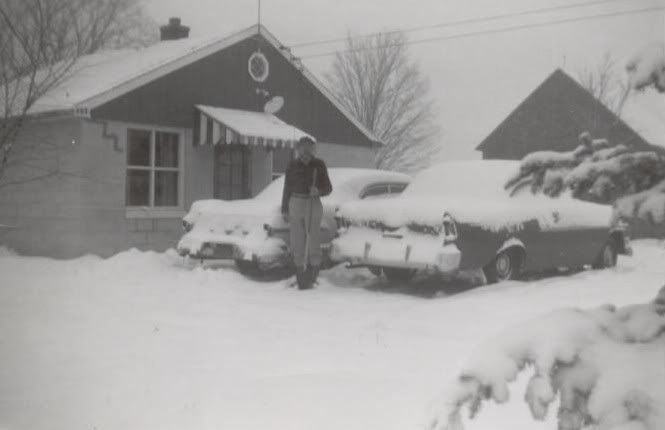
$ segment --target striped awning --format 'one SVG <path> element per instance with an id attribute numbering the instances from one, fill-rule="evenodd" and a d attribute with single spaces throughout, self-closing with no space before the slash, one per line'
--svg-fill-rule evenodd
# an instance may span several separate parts
<path id="1" fill-rule="evenodd" d="M 295 127 L 282 121 L 274 115 L 265 113 L 207 106 L 197 105 L 199 120 L 199 144 L 236 144 L 255 145 L 279 148 L 284 147 L 293 147 L 299 139 L 306 136 L 314 139 L 310 135 Z"/>

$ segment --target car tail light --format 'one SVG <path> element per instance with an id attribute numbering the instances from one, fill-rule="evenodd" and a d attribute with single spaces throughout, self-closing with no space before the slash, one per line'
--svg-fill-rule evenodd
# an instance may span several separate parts
<path id="1" fill-rule="evenodd" d="M 442 226 L 442 230 L 444 237 L 443 245 L 447 245 L 453 243 L 457 240 L 458 235 L 456 225 L 453 219 L 450 215 L 446 213 L 443 218 Z"/>
<path id="2" fill-rule="evenodd" d="M 188 232 L 193 228 L 193 224 L 190 223 L 185 220 L 183 220 L 182 223 L 183 230 L 187 233 Z"/>

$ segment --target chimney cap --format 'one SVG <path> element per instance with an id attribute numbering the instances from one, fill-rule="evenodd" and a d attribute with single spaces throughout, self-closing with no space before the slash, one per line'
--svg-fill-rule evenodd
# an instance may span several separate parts
<path id="1" fill-rule="evenodd" d="M 167 25 L 160 26 L 160 37 L 161 41 L 177 40 L 180 39 L 187 38 L 189 35 L 190 28 L 186 26 L 181 25 L 181 19 L 178 17 L 170 17 Z"/>

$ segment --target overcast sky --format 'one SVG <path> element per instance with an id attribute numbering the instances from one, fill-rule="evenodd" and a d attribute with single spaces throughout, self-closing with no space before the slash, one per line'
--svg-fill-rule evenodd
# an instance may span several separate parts
<path id="1" fill-rule="evenodd" d="M 660 11 L 533 28 L 515 31 L 409 45 L 411 52 L 431 81 L 432 96 L 436 99 L 442 131 L 441 142 L 445 158 L 473 158 L 479 155 L 473 148 L 527 95 L 555 68 L 561 67 L 574 76 L 581 68 L 597 63 L 605 52 L 610 52 L 620 61 L 624 61 L 634 49 L 650 41 L 665 40 L 665 13 Z M 301 42 L 343 37 L 347 34 L 364 34 L 379 31 L 432 25 L 449 21 L 517 12 L 575 3 L 586 3 L 591 0 L 399 0 L 262 0 L 262 23 L 287 46 Z M 158 22 L 165 22 L 171 16 L 178 16 L 192 28 L 192 37 L 229 33 L 257 22 L 257 0 L 148 0 L 149 11 Z M 663 0 L 615 0 L 604 4 L 447 28 L 407 33 L 410 39 L 415 40 L 510 26 L 537 23 L 568 18 L 663 5 Z M 320 77 L 330 65 L 332 56 L 304 60 L 305 65 Z M 294 48 L 294 54 L 303 56 L 340 49 L 342 44 Z M 661 111 L 665 119 L 665 104 L 661 98 L 651 98 L 650 107 Z"/>

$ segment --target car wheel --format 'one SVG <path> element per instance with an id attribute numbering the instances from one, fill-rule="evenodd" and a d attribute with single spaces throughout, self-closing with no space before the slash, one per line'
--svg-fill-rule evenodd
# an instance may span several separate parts
<path id="1" fill-rule="evenodd" d="M 295 269 L 290 266 L 280 266 L 269 269 L 263 269 L 254 261 L 236 259 L 235 262 L 236 267 L 240 273 L 247 277 L 257 280 L 266 280 L 268 281 L 286 279 L 290 277 L 295 273 Z"/>
<path id="2" fill-rule="evenodd" d="M 383 273 L 389 281 L 398 282 L 405 282 L 410 280 L 416 275 L 416 270 L 412 269 L 398 268 L 387 267 L 383 267 L 382 270 Z"/>
<path id="3" fill-rule="evenodd" d="M 253 277 L 257 276 L 261 272 L 259 267 L 257 263 L 253 261 L 238 259 L 236 259 L 235 262 L 236 267 L 240 273 L 246 276 Z"/>
<path id="4" fill-rule="evenodd" d="M 499 253 L 492 262 L 483 268 L 487 283 L 493 283 L 516 279 L 519 271 L 519 256 L 517 252 L 508 250 L 506 250 Z"/>
<path id="5" fill-rule="evenodd" d="M 615 247 L 613 243 L 607 242 L 603 247 L 597 259 L 593 264 L 593 268 L 597 269 L 601 269 L 615 267 L 617 263 L 617 252 Z"/>

